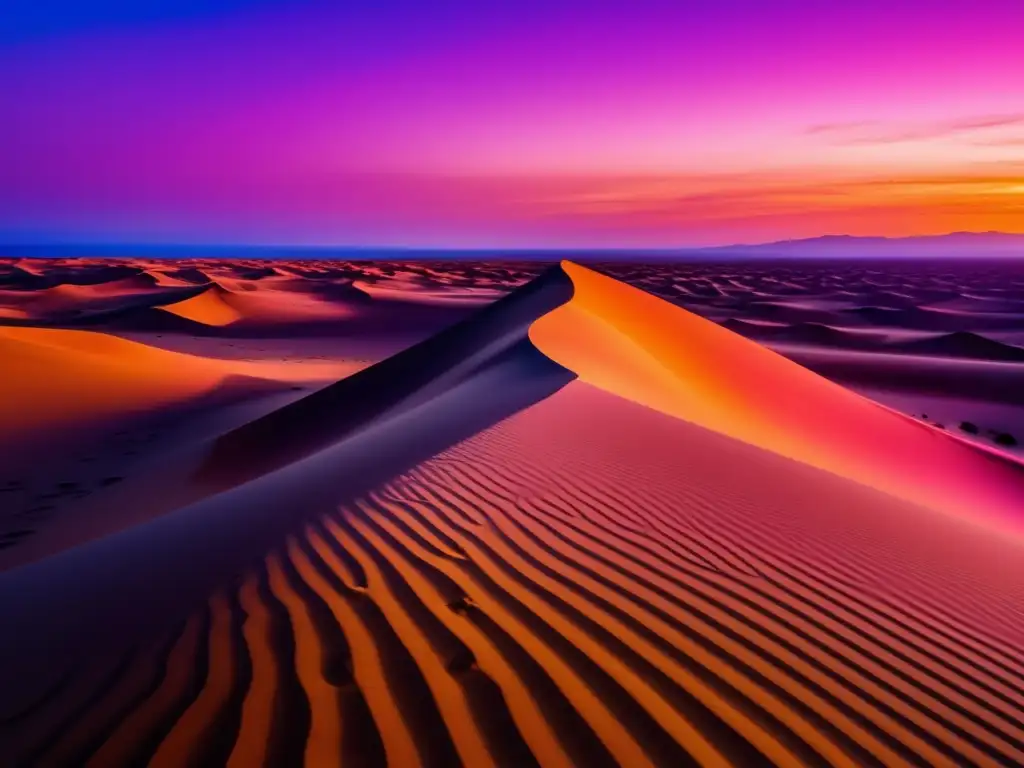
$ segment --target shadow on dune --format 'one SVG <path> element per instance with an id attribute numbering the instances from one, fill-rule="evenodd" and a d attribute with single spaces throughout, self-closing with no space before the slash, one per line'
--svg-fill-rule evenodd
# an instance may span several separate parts
<path id="1" fill-rule="evenodd" d="M 904 343 L 898 347 L 899 351 L 912 354 L 920 354 L 999 361 L 1024 361 L 1024 349 L 992 340 L 980 335 L 966 331 L 956 332 Z"/>
<path id="2" fill-rule="evenodd" d="M 201 478 L 216 484 L 238 482 L 291 462 L 374 423 L 396 408 L 406 409 L 419 405 L 494 368 L 540 371 L 552 363 L 535 351 L 525 335 L 532 321 L 572 298 L 572 284 L 559 267 L 520 289 L 452 327 L 380 363 L 242 427 L 219 440 Z"/>
<path id="3" fill-rule="evenodd" d="M 168 628 L 204 601 L 209 593 L 254 563 L 312 515 L 365 491 L 556 392 L 576 376 L 536 351 L 526 336 L 531 321 L 571 298 L 572 284 L 558 268 L 461 323 L 393 357 L 225 435 L 218 440 L 196 479 L 208 497 L 148 522 L 0 575 L 0 595 L 5 625 L 18 631 L 0 633 L 0 718 L 14 714 L 44 692 L 69 668 L 100 651 L 128 647 Z"/>

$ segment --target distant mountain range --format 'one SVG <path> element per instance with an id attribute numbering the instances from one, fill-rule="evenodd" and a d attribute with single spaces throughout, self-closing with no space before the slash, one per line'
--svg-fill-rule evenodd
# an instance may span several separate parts
<path id="1" fill-rule="evenodd" d="M 911 258 L 1024 257 L 1024 234 L 996 232 L 959 232 L 942 235 L 893 238 L 834 235 L 750 245 L 736 245 L 696 248 L 511 248 L 446 249 L 442 248 L 333 246 L 150 244 L 69 244 L 23 243 L 0 246 L 0 258 L 76 257 L 221 258 L 395 260 L 434 259 L 496 259 L 554 261 L 564 258 L 591 261 L 645 258 L 660 260 L 676 258 L 752 259 L 779 258 Z"/>
<path id="2" fill-rule="evenodd" d="M 861 237 L 845 235 L 831 235 L 806 239 L 790 240 L 754 245 L 738 245 L 701 249 L 706 254 L 759 257 L 772 256 L 822 258 L 848 257 L 902 258 L 921 257 L 1024 256 L 1024 234 L 993 232 L 957 232 L 943 235 L 892 238 L 882 237 Z"/>

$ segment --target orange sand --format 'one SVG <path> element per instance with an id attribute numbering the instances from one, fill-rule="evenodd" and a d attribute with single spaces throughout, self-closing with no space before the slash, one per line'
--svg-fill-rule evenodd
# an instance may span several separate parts
<path id="1" fill-rule="evenodd" d="M 360 363 L 321 361 L 286 362 L 217 360 L 167 351 L 106 334 L 84 331 L 0 327 L 0 356 L 6 369 L 0 380 L 0 440 L 11 442 L 35 430 L 86 422 L 98 422 L 115 415 L 154 409 L 209 393 L 232 376 L 292 382 L 324 381 L 335 379 L 361 367 Z"/>
<path id="2" fill-rule="evenodd" d="M 5 374 L 0 380 L 0 431 L 5 439 L 32 429 L 71 421 L 92 420 L 190 398 L 212 390 L 224 377 L 217 366 L 198 358 L 156 349 L 108 335 L 88 332 L 27 328 L 0 328 L 0 357 L 4 360 Z"/>
<path id="3" fill-rule="evenodd" d="M 225 291 L 217 288 L 211 288 L 191 298 L 161 307 L 162 310 L 206 325 L 217 326 L 226 326 L 240 319 L 243 315 L 224 299 Z"/>
<path id="4" fill-rule="evenodd" d="M 993 517 L 1020 522 L 1024 508 L 1020 469 L 969 447 L 943 433 L 888 410 L 716 324 L 637 289 L 580 266 L 564 261 L 562 267 L 574 283 L 574 299 L 533 323 L 529 338 L 543 353 L 578 374 L 582 380 L 626 398 L 743 441 L 922 504 L 975 518 L 979 506 Z"/>
<path id="5" fill-rule="evenodd" d="M 246 291 L 237 281 L 234 290 L 216 284 L 202 293 L 189 299 L 160 307 L 164 311 L 210 326 L 225 326 L 240 322 L 263 324 L 283 324 L 344 319 L 355 313 L 351 308 L 340 302 L 333 303 L 324 301 L 297 291 L 282 290 L 275 288 L 271 279 L 266 279 L 267 285 L 261 285 L 258 290 Z"/>

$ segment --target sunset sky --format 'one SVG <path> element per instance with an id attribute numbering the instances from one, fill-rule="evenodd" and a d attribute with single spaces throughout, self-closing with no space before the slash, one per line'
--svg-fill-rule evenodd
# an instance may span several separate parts
<path id="1" fill-rule="evenodd" d="M 378 2 L 185 2 L 7 0 L 0 29 L 0 242 L 106 241 L 433 246 L 663 246 L 758 242 L 835 233 L 900 236 L 966 230 L 1024 232 L 1024 8 L 1023 0 L 508 0 L 382 0 Z"/>

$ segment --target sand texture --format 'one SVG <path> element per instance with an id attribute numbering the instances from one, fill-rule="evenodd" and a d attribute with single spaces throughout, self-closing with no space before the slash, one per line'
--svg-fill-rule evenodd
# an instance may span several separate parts
<path id="1" fill-rule="evenodd" d="M 4 441 L 23 448 L 18 478 L 0 478 L 0 506 L 31 533 L 3 533 L 0 566 L 0 763 L 15 766 L 627 766 L 1000 766 L 1024 764 L 1024 469 L 1014 453 L 869 399 L 706 317 L 600 272 L 565 261 L 533 276 L 491 269 L 427 279 L 427 268 L 359 275 L 296 262 L 270 267 L 206 264 L 107 272 L 89 286 L 119 283 L 104 296 L 186 290 L 191 295 L 84 329 L 15 321 L 0 330 L 1 351 L 18 365 L 0 384 Z M 22 511 L 31 483 L 77 466 L 76 475 L 34 517 Z M 12 291 L 53 291 L 47 270 L 18 264 L 6 273 Z M 338 329 L 387 317 L 376 340 Z M 190 324 L 153 336 L 155 311 Z M 30 440 L 42 430 L 76 436 L 44 445 Z M 714 284 L 720 298 L 738 276 Z"/>

